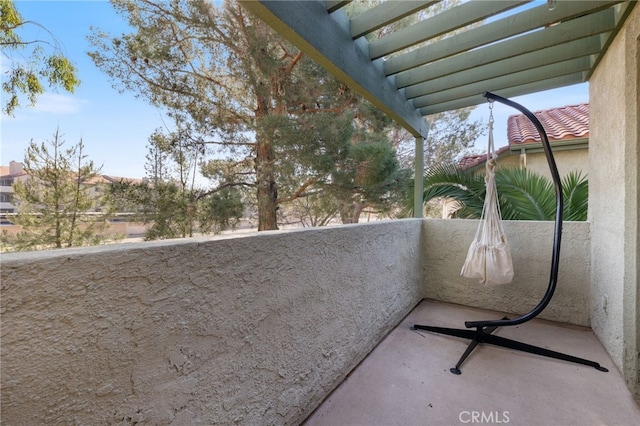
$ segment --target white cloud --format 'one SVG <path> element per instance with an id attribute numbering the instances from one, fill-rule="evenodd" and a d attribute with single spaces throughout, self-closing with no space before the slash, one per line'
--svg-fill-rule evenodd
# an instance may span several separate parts
<path id="1" fill-rule="evenodd" d="M 38 112 L 50 113 L 58 115 L 62 115 L 75 114 L 80 112 L 81 106 L 86 102 L 68 95 L 45 93 L 37 99 L 36 105 L 33 111 Z"/>

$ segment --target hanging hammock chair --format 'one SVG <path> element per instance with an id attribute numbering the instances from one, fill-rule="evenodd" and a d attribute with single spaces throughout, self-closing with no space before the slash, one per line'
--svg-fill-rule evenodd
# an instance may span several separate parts
<path id="1" fill-rule="evenodd" d="M 460 274 L 467 278 L 473 278 L 486 285 L 507 284 L 511 282 L 514 274 L 510 249 L 502 224 L 500 209 L 495 178 L 495 171 L 497 164 L 497 156 L 494 145 L 493 136 L 493 101 L 490 101 L 490 114 L 488 128 L 489 132 L 485 176 L 486 193 L 480 222 Z"/>
<path id="2" fill-rule="evenodd" d="M 535 115 L 521 105 L 517 103 L 489 92 L 485 92 L 484 96 L 488 99 L 510 106 L 522 112 L 535 126 L 539 133 L 553 180 L 556 194 L 556 208 L 555 227 L 549 284 L 545 293 L 541 300 L 530 312 L 512 319 L 506 317 L 498 320 L 465 321 L 465 329 L 448 328 L 426 325 L 412 325 L 412 330 L 421 330 L 468 339 L 470 343 L 454 367 L 449 370 L 454 374 L 461 375 L 460 367 L 470 354 L 480 343 L 492 345 L 589 366 L 604 372 L 609 370 L 596 362 L 495 335 L 494 331 L 500 327 L 516 326 L 530 321 L 542 312 L 551 300 L 557 285 L 562 227 L 563 207 L 562 186 L 551 148 L 545 130 Z M 493 277 L 487 272 L 488 264 L 495 270 L 511 264 L 510 253 L 507 260 L 506 251 L 497 256 L 495 251 L 488 250 L 489 247 L 500 248 L 503 240 L 496 240 L 490 243 L 482 242 L 486 227 L 486 235 L 504 236 L 504 233 L 489 229 L 487 223 L 487 215 L 491 215 L 488 204 L 497 208 L 496 193 L 490 194 L 488 177 L 484 217 L 480 224 L 476 239 L 469 250 L 472 263 L 480 265 L 471 277 L 479 278 L 487 283 L 489 279 L 498 280 L 509 275 L 507 268 L 500 269 L 499 278 Z M 477 266 L 466 265 L 462 270 L 465 276 L 465 268 L 470 271 Z M 491 130 L 490 132 L 489 150 L 493 152 Z M 481 270 L 484 261 L 484 275 L 476 272 Z M 478 261 L 474 258 L 481 258 L 484 254 L 485 260 Z M 487 249 L 478 249 L 485 244 Z M 495 158 L 495 153 L 490 151 L 491 155 Z M 491 159 L 487 158 L 489 164 Z"/>

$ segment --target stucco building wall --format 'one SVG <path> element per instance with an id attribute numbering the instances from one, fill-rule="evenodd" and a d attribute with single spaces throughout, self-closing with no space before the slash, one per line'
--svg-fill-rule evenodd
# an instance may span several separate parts
<path id="1" fill-rule="evenodd" d="M 540 302 L 549 284 L 554 230 L 554 222 L 522 221 L 504 221 L 505 232 L 510 245 L 514 269 L 513 283 L 496 286 L 485 286 L 459 275 L 478 225 L 477 220 L 444 220 L 430 219 L 423 222 L 423 246 L 424 294 L 426 298 L 517 314 L 527 313 Z M 553 299 L 539 317 L 547 319 L 586 326 L 590 326 L 589 297 L 590 257 L 589 222 L 565 222 L 563 228 L 558 283 Z"/>
<path id="2" fill-rule="evenodd" d="M 420 220 L 401 221 L 285 232 L 268 232 L 238 237 L 155 242 L 42 252 L 4 254 L 1 260 L 2 364 L 1 415 L 3 424 L 136 424 L 299 424 L 343 378 L 421 299 Z"/>
<path id="3" fill-rule="evenodd" d="M 583 176 L 588 175 L 588 168 L 589 164 L 588 155 L 588 149 L 582 147 L 581 149 L 561 150 L 554 149 L 554 156 L 560 177 L 563 178 L 572 171 L 581 171 Z M 538 153 L 527 153 L 527 168 L 534 170 L 538 173 L 551 179 L 551 176 L 546 158 L 543 152 Z"/>
<path id="4" fill-rule="evenodd" d="M 639 237 L 638 218 L 640 213 L 638 192 L 639 188 L 640 148 L 639 144 L 640 132 L 639 116 L 640 112 L 640 7 L 636 6 L 609 48 L 590 80 L 590 211 L 589 217 L 592 223 L 592 273 L 591 277 L 592 293 L 592 327 L 624 375 L 631 390 L 640 399 L 640 384 L 638 354 L 640 348 L 639 325 L 640 297 L 638 293 Z"/>
<path id="5" fill-rule="evenodd" d="M 588 149 L 584 148 L 579 149 L 563 150 L 554 150 L 554 156 L 561 178 L 573 171 L 581 171 L 583 176 L 588 175 L 588 168 L 589 164 L 588 153 Z M 526 168 L 551 180 L 551 177 L 547 161 L 544 152 L 526 153 Z M 515 152 L 511 152 L 498 160 L 499 167 L 521 167 L 520 154 Z"/>

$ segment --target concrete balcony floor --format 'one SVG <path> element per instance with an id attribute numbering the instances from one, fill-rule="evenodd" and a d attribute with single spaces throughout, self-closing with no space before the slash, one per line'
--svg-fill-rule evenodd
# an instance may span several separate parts
<path id="1" fill-rule="evenodd" d="M 536 319 L 518 326 L 497 329 L 494 334 L 594 361 L 607 368 L 610 372 L 602 372 L 590 367 L 489 345 L 479 345 L 461 366 L 462 374 L 457 376 L 450 372 L 469 342 L 465 339 L 410 329 L 413 324 L 463 328 L 466 320 L 499 319 L 504 314 L 432 301 L 422 301 L 365 359 L 305 422 L 306 426 L 400 425 L 405 426 L 424 425 L 491 424 L 562 426 L 567 425 L 640 425 L 640 408 L 627 389 L 622 376 L 591 329 Z"/>

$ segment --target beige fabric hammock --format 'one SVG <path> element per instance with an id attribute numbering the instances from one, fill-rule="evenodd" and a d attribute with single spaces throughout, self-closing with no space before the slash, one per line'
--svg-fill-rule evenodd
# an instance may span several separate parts
<path id="1" fill-rule="evenodd" d="M 514 274 L 510 249 L 503 228 L 497 194 L 495 178 L 495 172 L 497 156 L 495 151 L 493 139 L 493 118 L 491 114 L 489 122 L 489 137 L 487 154 L 485 182 L 486 186 L 486 194 L 481 219 L 473 241 L 468 251 L 466 260 L 461 271 L 461 275 L 468 278 L 478 279 L 480 283 L 487 285 L 507 284 L 511 282 Z"/>

